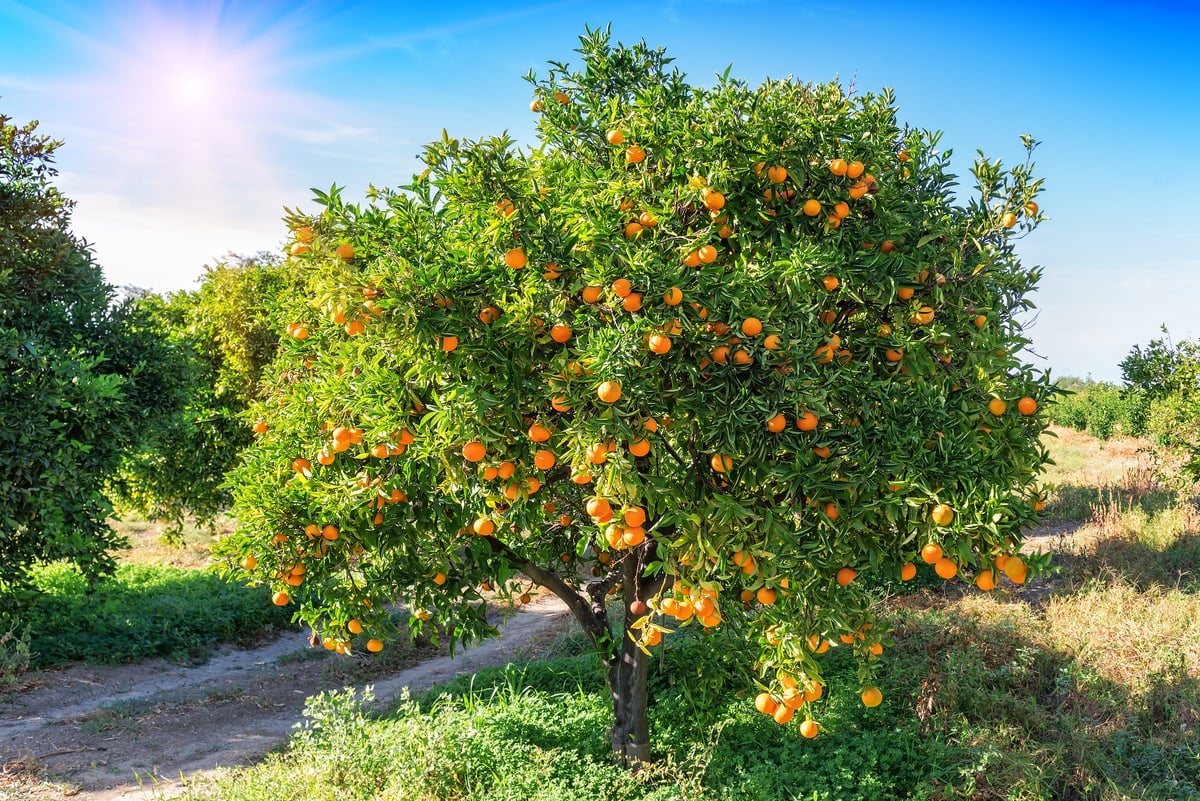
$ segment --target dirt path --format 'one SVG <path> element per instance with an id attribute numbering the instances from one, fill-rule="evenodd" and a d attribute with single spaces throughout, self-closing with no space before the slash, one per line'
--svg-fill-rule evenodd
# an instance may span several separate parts
<path id="1" fill-rule="evenodd" d="M 221 766 L 231 766 L 259 757 L 285 740 L 301 717 L 306 698 L 323 690 L 372 684 L 378 704 L 398 696 L 406 686 L 415 694 L 461 674 L 508 663 L 537 653 L 566 627 L 569 617 L 563 603 L 549 594 L 523 607 L 503 625 L 502 636 L 449 656 L 427 652 L 419 663 L 390 675 L 367 677 L 354 662 L 308 646 L 307 636 L 291 633 L 257 649 L 224 649 L 203 666 L 185 667 L 158 660 L 112 668 L 79 666 L 45 674 L 45 685 L 0 701 L 0 798 L 35 799 L 71 798 L 98 801 L 149 799 L 183 776 Z"/>

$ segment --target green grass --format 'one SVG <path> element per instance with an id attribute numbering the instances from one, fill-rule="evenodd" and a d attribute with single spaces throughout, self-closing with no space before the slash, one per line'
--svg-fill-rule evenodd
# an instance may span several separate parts
<path id="1" fill-rule="evenodd" d="M 126 563 L 118 566 L 115 576 L 90 591 L 78 570 L 61 563 L 37 568 L 34 581 L 41 592 L 30 607 L 21 611 L 20 622 L 28 636 L 30 661 L 37 667 L 73 662 L 118 663 L 159 656 L 182 662 L 201 662 L 222 642 L 251 643 L 271 630 L 289 625 L 289 613 L 271 604 L 267 588 L 249 588 L 226 581 L 211 571 Z"/>

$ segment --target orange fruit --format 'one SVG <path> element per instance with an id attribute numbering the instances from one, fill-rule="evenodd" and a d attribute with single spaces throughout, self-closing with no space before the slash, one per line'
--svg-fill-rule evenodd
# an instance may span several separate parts
<path id="1" fill-rule="evenodd" d="M 782 725 L 790 722 L 793 718 L 795 713 L 794 709 L 784 704 L 780 704 L 775 710 L 772 715 L 775 721 Z"/>
<path id="2" fill-rule="evenodd" d="M 644 227 L 639 222 L 629 222 L 624 228 L 624 234 L 625 238 L 630 239 L 634 238 L 640 235 Z"/>
<path id="3" fill-rule="evenodd" d="M 953 509 L 947 504 L 942 503 L 935 506 L 932 510 L 930 516 L 931 520 L 938 526 L 946 526 L 950 525 L 954 517 Z"/>
<path id="4" fill-rule="evenodd" d="M 1036 401 L 1031 397 L 1026 396 L 1021 398 L 1018 402 L 1017 406 L 1019 413 L 1025 416 L 1029 416 L 1033 414 L 1037 411 L 1038 405 Z"/>
<path id="5" fill-rule="evenodd" d="M 769 606 L 775 603 L 777 598 L 777 594 L 775 590 L 764 586 L 759 588 L 755 594 L 755 596 L 759 603 L 765 606 Z"/>
<path id="6" fill-rule="evenodd" d="M 384 646 L 383 642 L 377 639 L 373 638 L 368 640 L 366 647 L 369 652 L 377 653 L 383 650 Z"/>
<path id="7" fill-rule="evenodd" d="M 1001 416 L 1007 411 L 1007 403 L 1002 399 L 994 397 L 989 401 L 988 408 L 989 412 L 995 416 Z"/>
<path id="8" fill-rule="evenodd" d="M 559 323 L 554 325 L 551 329 L 550 335 L 552 340 L 561 344 L 567 342 L 570 338 L 572 334 L 572 330 L 568 324 L 564 323 Z"/>
<path id="9" fill-rule="evenodd" d="M 847 164 L 846 177 L 853 179 L 857 179 L 862 175 L 865 170 L 865 165 L 860 161 L 854 161 Z"/>
<path id="10" fill-rule="evenodd" d="M 779 433 L 785 430 L 787 423 L 786 416 L 781 411 L 768 420 L 766 424 L 768 431 L 774 433 Z"/>
<path id="11" fill-rule="evenodd" d="M 534 463 L 537 468 L 543 470 L 548 470 L 553 467 L 556 462 L 556 457 L 553 451 L 547 449 L 543 449 L 536 452 L 534 456 Z"/>
<path id="12" fill-rule="evenodd" d="M 534 422 L 529 428 L 527 433 L 530 439 L 535 442 L 545 442 L 549 440 L 552 434 L 551 430 L 539 422 Z"/>
<path id="13" fill-rule="evenodd" d="M 639 458 L 648 455 L 651 449 L 649 441 L 643 438 L 639 438 L 629 443 L 628 448 L 629 452 L 634 456 Z"/>
<path id="14" fill-rule="evenodd" d="M 614 403 L 618 401 L 622 394 L 622 388 L 620 383 L 616 381 L 604 381 L 596 388 L 597 395 L 600 400 L 607 403 Z"/>
<path id="15" fill-rule="evenodd" d="M 921 559 L 928 564 L 934 564 L 943 557 L 943 550 L 940 545 L 933 543 L 928 543 L 921 550 Z"/>
<path id="16" fill-rule="evenodd" d="M 684 255 L 682 262 L 684 266 L 693 268 L 699 266 L 700 260 L 699 251 L 692 251 Z"/>
<path id="17" fill-rule="evenodd" d="M 509 267 L 513 269 L 520 269 L 525 267 L 528 260 L 525 251 L 518 246 L 507 251 L 503 258 L 504 263 Z"/>
<path id="18" fill-rule="evenodd" d="M 603 291 L 603 287 L 591 285 L 592 286 L 585 286 L 581 292 L 582 299 L 587 303 L 592 304 L 598 302 Z"/>
<path id="19" fill-rule="evenodd" d="M 704 205 L 711 211 L 719 211 L 725 206 L 726 198 L 722 193 L 710 190 L 705 190 L 701 195 Z"/>
<path id="20" fill-rule="evenodd" d="M 353 259 L 355 255 L 355 250 L 353 246 L 347 243 L 343 243 L 335 249 L 335 255 L 343 261 L 349 261 Z"/>
<path id="21" fill-rule="evenodd" d="M 1001 569 L 1010 580 L 1015 584 L 1023 584 L 1027 577 L 1027 567 L 1019 557 L 1014 555 L 1007 558 L 1004 563 Z M 999 559 L 996 563 L 999 564 Z"/>
<path id="22" fill-rule="evenodd" d="M 903 359 L 904 353 L 904 349 L 887 349 L 885 352 L 885 358 L 890 362 L 897 362 Z"/>
<path id="23" fill-rule="evenodd" d="M 771 350 L 778 350 L 782 344 L 781 338 L 777 335 L 772 334 L 764 338 L 763 343 L 764 348 Z"/>
<path id="24" fill-rule="evenodd" d="M 256 569 L 259 560 L 253 555 L 248 555 L 242 560 L 241 565 L 244 570 L 250 571 Z"/>
<path id="25" fill-rule="evenodd" d="M 683 301 L 683 294 L 680 288 L 673 286 L 664 293 L 664 303 L 669 306 L 677 306 Z"/>
<path id="26" fill-rule="evenodd" d="M 646 228 L 652 228 L 658 225 L 658 219 L 649 211 L 644 211 L 639 215 L 638 222 Z"/>
<path id="27" fill-rule="evenodd" d="M 648 347 L 652 352 L 660 355 L 668 352 L 671 348 L 672 343 L 670 337 L 659 334 L 654 334 L 648 338 Z"/>
<path id="28" fill-rule="evenodd" d="M 857 577 L 857 572 L 853 569 L 849 567 L 843 567 L 838 572 L 836 576 L 837 583 L 842 587 L 846 586 Z"/>
<path id="29" fill-rule="evenodd" d="M 897 298 L 904 301 L 910 300 L 915 294 L 915 290 L 910 287 L 900 287 L 897 291 Z"/>
<path id="30" fill-rule="evenodd" d="M 732 469 L 733 463 L 732 457 L 720 454 L 714 454 L 710 460 L 710 465 L 715 472 L 721 473 L 725 473 Z"/>
<path id="31" fill-rule="evenodd" d="M 839 218 L 839 220 L 849 216 L 850 210 L 849 205 L 843 201 L 839 201 L 834 206 L 834 215 Z"/>
<path id="32" fill-rule="evenodd" d="M 758 318 L 752 317 L 744 319 L 740 326 L 743 333 L 747 336 L 756 336 L 762 332 L 763 328 L 762 322 Z"/>
<path id="33" fill-rule="evenodd" d="M 826 290 L 831 292 L 837 289 L 840 283 L 839 279 L 835 276 L 831 275 L 826 275 L 822 280 L 822 284 Z"/>
<path id="34" fill-rule="evenodd" d="M 459 340 L 457 336 L 448 335 L 440 339 L 440 349 L 444 352 L 448 353 L 456 350 L 459 345 Z"/>
<path id="35" fill-rule="evenodd" d="M 569 95 L 561 91 L 556 91 L 554 94 L 555 99 L 561 104 L 565 104 L 569 103 L 570 99 Z"/>
<path id="36" fill-rule="evenodd" d="M 625 311 L 632 312 L 638 311 L 642 308 L 643 298 L 642 293 L 631 292 L 622 300 L 622 307 Z"/>
<path id="37" fill-rule="evenodd" d="M 479 462 L 486 456 L 486 448 L 482 442 L 476 441 L 467 442 L 463 447 L 462 452 L 463 457 L 468 461 L 473 462 Z"/>
<path id="38" fill-rule="evenodd" d="M 284 591 L 278 591 L 272 594 L 272 601 L 275 606 L 287 606 L 290 602 L 290 596 L 288 592 Z"/>
<path id="39" fill-rule="evenodd" d="M 836 158 L 830 162 L 829 169 L 832 174 L 836 176 L 844 176 L 846 173 L 848 165 L 844 159 Z"/>
<path id="40" fill-rule="evenodd" d="M 361 623 L 358 619 L 353 619 L 348 622 L 347 627 L 348 631 L 352 634 L 361 634 L 364 629 Z"/>
<path id="41" fill-rule="evenodd" d="M 819 446 L 812 449 L 814 454 L 823 459 L 828 459 L 833 454 L 830 448 L 826 446 Z"/>
<path id="42" fill-rule="evenodd" d="M 483 308 L 479 313 L 478 318 L 485 324 L 489 325 L 499 318 L 500 314 L 499 310 L 494 306 L 489 305 Z"/>
<path id="43" fill-rule="evenodd" d="M 820 728 L 819 724 L 815 720 L 807 719 L 800 723 L 799 730 L 802 736 L 808 739 L 812 739 L 818 736 Z"/>
<path id="44" fill-rule="evenodd" d="M 292 461 L 291 465 L 293 470 L 298 473 L 303 473 L 310 472 L 312 467 L 311 462 L 307 459 L 301 458 L 297 458 Z"/>
<path id="45" fill-rule="evenodd" d="M 705 245 L 698 249 L 697 254 L 701 263 L 708 264 L 714 262 L 717 256 L 717 250 L 711 245 Z"/>
<path id="46" fill-rule="evenodd" d="M 818 216 L 821 212 L 821 205 L 818 200 L 810 198 L 804 204 L 802 208 L 803 213 L 807 216 L 812 217 Z"/>
<path id="47" fill-rule="evenodd" d="M 625 152 L 625 158 L 628 164 L 640 164 L 645 160 L 646 154 L 643 148 L 635 144 L 629 147 Z"/>
<path id="48" fill-rule="evenodd" d="M 614 129 L 608 131 L 605 137 L 607 142 L 612 145 L 619 145 L 623 143 L 625 139 L 624 135 L 620 130 Z"/>
<path id="49" fill-rule="evenodd" d="M 773 183 L 782 183 L 787 180 L 788 174 L 787 169 L 779 165 L 775 165 L 768 168 L 767 173 L 768 180 Z"/>
<path id="50" fill-rule="evenodd" d="M 994 570 L 989 569 L 980 571 L 976 576 L 974 582 L 978 589 L 985 591 L 990 591 L 994 589 L 996 576 Z"/>
<path id="51" fill-rule="evenodd" d="M 951 579 L 957 574 L 958 570 L 957 566 L 953 561 L 943 556 L 934 563 L 934 568 L 937 575 L 944 579 Z"/>
<path id="52" fill-rule="evenodd" d="M 252 429 L 255 434 L 263 434 L 267 432 L 268 426 L 265 420 L 259 419 L 253 424 Z"/>
<path id="53" fill-rule="evenodd" d="M 472 524 L 472 529 L 474 533 L 480 536 L 489 536 L 494 533 L 495 525 L 492 520 L 482 517 L 476 519 Z"/>
<path id="54" fill-rule="evenodd" d="M 900 577 L 902 581 L 908 581 L 915 577 L 917 570 L 916 565 L 910 562 L 906 562 L 901 566 L 900 573 Z"/>
<path id="55" fill-rule="evenodd" d="M 870 686 L 863 690 L 860 697 L 863 704 L 869 708 L 873 708 L 879 706 L 883 699 L 882 694 L 878 687 Z"/>
<path id="56" fill-rule="evenodd" d="M 815 430 L 819 422 L 819 418 L 813 413 L 809 411 L 806 411 L 796 419 L 796 424 L 797 428 L 802 431 L 810 431 Z"/>
<path id="57" fill-rule="evenodd" d="M 885 240 L 880 246 L 880 251 L 885 254 L 890 254 L 896 250 L 896 245 L 890 240 Z"/>
<path id="58" fill-rule="evenodd" d="M 619 297 L 624 298 L 628 296 L 632 290 L 632 284 L 627 278 L 619 278 L 612 282 L 611 287 L 612 291 Z"/>
<path id="59" fill-rule="evenodd" d="M 1013 212 L 1008 212 L 1003 215 L 1001 221 L 1004 228 L 1011 228 L 1015 226 L 1018 220 L 1017 216 Z"/>
<path id="60" fill-rule="evenodd" d="M 758 694 L 755 698 L 755 709 L 761 713 L 769 715 L 773 715 L 778 705 L 775 699 L 768 693 L 764 692 Z"/>
<path id="61" fill-rule="evenodd" d="M 825 503 L 824 512 L 825 514 L 831 522 L 840 518 L 840 512 L 838 506 L 832 502 Z"/>

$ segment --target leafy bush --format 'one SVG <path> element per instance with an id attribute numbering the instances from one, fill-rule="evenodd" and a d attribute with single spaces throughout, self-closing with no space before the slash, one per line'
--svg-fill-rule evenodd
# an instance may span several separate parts
<path id="1" fill-rule="evenodd" d="M 1051 423 L 1087 432 L 1100 439 L 1108 439 L 1114 436 L 1142 436 L 1147 432 L 1149 400 L 1143 392 L 1132 388 L 1123 388 L 1112 383 L 1088 381 L 1071 390 L 1072 394 L 1060 395 L 1049 405 L 1048 414 Z"/>
<path id="2" fill-rule="evenodd" d="M 63 562 L 35 568 L 33 576 L 39 594 L 20 616 L 28 631 L 30 656 L 35 667 L 78 661 L 117 663 L 158 656 L 188 663 L 205 659 L 221 642 L 250 642 L 270 629 L 288 626 L 289 615 L 271 604 L 262 588 L 249 588 L 227 582 L 214 572 L 122 563 L 111 579 L 92 588 L 78 569 Z"/>

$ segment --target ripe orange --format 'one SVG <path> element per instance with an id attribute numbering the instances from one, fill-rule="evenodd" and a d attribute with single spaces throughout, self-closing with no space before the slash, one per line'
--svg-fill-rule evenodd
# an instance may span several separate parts
<path id="1" fill-rule="evenodd" d="M 648 455 L 651 449 L 649 441 L 643 438 L 639 438 L 629 443 L 628 448 L 629 452 L 634 456 L 639 458 Z"/>
<path id="2" fill-rule="evenodd" d="M 995 571 L 990 569 L 980 571 L 977 575 L 974 582 L 978 589 L 985 591 L 990 591 L 994 589 L 996 580 Z"/>
<path id="3" fill-rule="evenodd" d="M 559 323 L 554 325 L 551 329 L 550 335 L 552 340 L 561 344 L 567 342 L 570 338 L 572 334 L 572 330 L 568 324 L 564 323 Z"/>
<path id="4" fill-rule="evenodd" d="M 698 249 L 697 254 L 700 262 L 706 264 L 712 263 L 717 257 L 717 250 L 711 245 L 703 245 Z"/>
<path id="5" fill-rule="evenodd" d="M 863 173 L 865 169 L 865 165 L 860 161 L 854 161 L 847 164 L 846 177 L 852 179 L 858 179 Z"/>
<path id="6" fill-rule="evenodd" d="M 848 204 L 844 201 L 839 201 L 834 206 L 834 215 L 839 218 L 839 220 L 849 216 L 850 208 Z"/>
<path id="7" fill-rule="evenodd" d="M 1039 210 L 1038 204 L 1034 201 L 1029 201 L 1023 206 L 1024 210 L 1028 216 L 1036 216 Z"/>
<path id="8" fill-rule="evenodd" d="M 897 362 L 902 360 L 904 355 L 904 349 L 887 349 L 885 352 L 885 357 L 888 362 Z"/>
<path id="9" fill-rule="evenodd" d="M 343 243 L 336 248 L 335 253 L 336 256 L 343 261 L 349 261 L 353 259 L 355 255 L 355 250 L 353 246 L 347 243 Z"/>
<path id="10" fill-rule="evenodd" d="M 603 288 L 599 286 L 589 285 L 590 286 L 585 286 L 581 292 L 581 297 L 586 303 L 593 304 L 599 300 L 603 291 Z"/>
<path id="11" fill-rule="evenodd" d="M 849 567 L 843 567 L 838 572 L 836 576 L 837 583 L 842 587 L 846 586 L 857 577 L 857 572 L 853 569 Z"/>
<path id="12" fill-rule="evenodd" d="M 890 254 L 896 250 L 896 245 L 890 240 L 885 240 L 880 246 L 880 251 L 885 254 Z"/>
<path id="13" fill-rule="evenodd" d="M 764 348 L 771 350 L 778 350 L 781 346 L 782 342 L 780 336 L 772 334 L 764 338 L 763 343 Z"/>
<path id="14" fill-rule="evenodd" d="M 352 619 L 347 623 L 347 628 L 351 634 L 361 634 L 364 629 L 361 623 L 358 619 Z"/>
<path id="15" fill-rule="evenodd" d="M 677 306 L 683 301 L 683 294 L 680 288 L 673 286 L 664 293 L 664 303 L 669 306 Z"/>
<path id="16" fill-rule="evenodd" d="M 628 312 L 636 312 L 642 309 L 643 297 L 641 293 L 631 292 L 622 300 L 622 308 Z"/>
<path id="17" fill-rule="evenodd" d="M 640 164 L 645 160 L 646 154 L 644 150 L 641 146 L 634 144 L 629 147 L 625 153 L 625 157 L 628 164 Z"/>
<path id="18" fill-rule="evenodd" d="M 312 466 L 309 460 L 302 458 L 297 458 L 292 461 L 291 465 L 293 470 L 298 473 L 306 473 L 311 471 Z"/>
<path id="19" fill-rule="evenodd" d="M 1027 567 L 1023 561 L 1019 557 L 1014 555 L 1009 557 L 1005 560 L 1001 569 L 1013 584 L 1023 584 L 1027 577 Z M 999 559 L 997 563 L 999 566 Z"/>
<path id="20" fill-rule="evenodd" d="M 525 251 L 519 247 L 514 247 L 506 252 L 503 258 L 505 264 L 512 269 L 520 269 L 525 267 L 528 260 Z"/>
<path id="21" fill-rule="evenodd" d="M 658 219 L 649 211 L 644 211 L 639 215 L 638 222 L 646 228 L 652 228 L 658 225 Z"/>
<path id="22" fill-rule="evenodd" d="M 819 446 L 812 449 L 814 454 L 823 459 L 828 459 L 833 454 L 830 448 L 826 446 Z"/>
<path id="23" fill-rule="evenodd" d="M 825 514 L 831 522 L 839 519 L 840 515 L 839 509 L 836 503 L 832 502 L 825 503 L 824 512 Z"/>
<path id="24" fill-rule="evenodd" d="M 821 205 L 818 200 L 809 198 L 804 204 L 802 208 L 803 213 L 807 216 L 812 217 L 818 216 L 821 212 Z"/>
<path id="25" fill-rule="evenodd" d="M 785 430 L 787 423 L 786 417 L 783 412 L 778 413 L 767 421 L 766 426 L 769 432 L 775 433 L 779 433 Z"/>
<path id="26" fill-rule="evenodd" d="M 268 426 L 265 420 L 259 419 L 253 424 L 252 429 L 255 434 L 264 434 L 268 431 Z"/>
<path id="27" fill-rule="evenodd" d="M 1011 212 L 1007 212 L 1002 217 L 1002 225 L 1006 228 L 1011 228 L 1015 226 L 1018 220 L 1017 216 Z"/>
<path id="28" fill-rule="evenodd" d="M 773 605 L 777 599 L 777 594 L 775 590 L 765 586 L 759 588 L 755 594 L 755 596 L 759 603 L 765 606 Z"/>
<path id="29" fill-rule="evenodd" d="M 462 453 L 463 457 L 468 461 L 473 462 L 479 462 L 486 456 L 486 447 L 482 442 L 476 441 L 470 441 L 463 446 Z"/>
<path id="30" fill-rule="evenodd" d="M 612 291 L 619 297 L 624 298 L 628 296 L 632 291 L 632 283 L 626 278 L 618 278 L 612 282 L 611 287 Z"/>
<path id="31" fill-rule="evenodd" d="M 794 709 L 784 704 L 780 704 L 775 710 L 772 715 L 775 721 L 782 725 L 786 724 L 792 720 L 795 713 Z"/>
<path id="32" fill-rule="evenodd" d="M 937 575 L 946 580 L 953 578 L 957 574 L 958 570 L 957 565 L 947 557 L 943 557 L 934 563 L 934 568 Z"/>
<path id="33" fill-rule="evenodd" d="M 940 545 L 933 543 L 928 543 L 921 550 L 921 559 L 928 564 L 934 564 L 943 557 L 943 550 Z"/>
<path id="34" fill-rule="evenodd" d="M 882 694 L 878 687 L 870 686 L 863 690 L 860 697 L 863 704 L 869 708 L 873 708 L 879 706 L 883 699 Z"/>
<path id="35" fill-rule="evenodd" d="M 741 331 L 747 336 L 756 336 L 762 332 L 763 328 L 762 322 L 758 318 L 752 317 L 747 317 L 741 324 Z"/>
<path id="36" fill-rule="evenodd" d="M 290 602 L 290 596 L 288 592 L 284 591 L 278 591 L 272 594 L 272 602 L 278 606 L 287 606 Z"/>
<path id="37" fill-rule="evenodd" d="M 597 395 L 600 400 L 607 403 L 614 403 L 619 400 L 622 394 L 622 388 L 620 383 L 616 381 L 604 381 L 596 388 Z"/>
<path id="38" fill-rule="evenodd" d="M 1007 404 L 1004 400 L 994 397 L 989 401 L 988 408 L 989 412 L 995 416 L 1001 416 L 1007 411 Z"/>
<path id="39" fill-rule="evenodd" d="M 755 698 L 755 709 L 761 713 L 769 715 L 773 715 L 778 705 L 775 699 L 768 693 L 764 692 L 758 694 Z"/>
<path id="40" fill-rule="evenodd" d="M 722 193 L 710 190 L 705 190 L 701 195 L 704 205 L 711 211 L 719 211 L 725 207 L 726 199 Z"/>
<path id="41" fill-rule="evenodd" d="M 310 334 L 308 326 L 303 324 L 294 323 L 288 326 L 288 333 L 296 339 L 299 340 L 304 340 L 308 338 Z"/>
<path id="42" fill-rule="evenodd" d="M 840 283 L 839 279 L 835 276 L 831 275 L 826 275 L 822 280 L 822 284 L 826 290 L 831 292 L 837 289 Z"/>
<path id="43" fill-rule="evenodd" d="M 494 306 L 489 305 L 483 308 L 479 313 L 478 317 L 484 324 L 489 325 L 499 318 L 501 312 Z"/>
<path id="44" fill-rule="evenodd" d="M 444 352 L 448 353 L 456 350 L 459 345 L 459 340 L 457 336 L 448 335 L 440 339 L 440 349 Z"/>
<path id="45" fill-rule="evenodd" d="M 932 510 L 930 516 L 935 525 L 942 526 L 946 526 L 950 525 L 954 517 L 953 509 L 947 504 L 942 503 L 935 506 Z"/>
<path id="46" fill-rule="evenodd" d="M 767 173 L 768 180 L 773 183 L 782 183 L 786 181 L 788 176 L 788 171 L 783 166 L 775 165 L 768 168 Z"/>
<path id="47" fill-rule="evenodd" d="M 910 287 L 900 287 L 897 291 L 897 296 L 899 300 L 906 301 L 911 299 L 915 293 L 914 289 Z"/>
<path id="48" fill-rule="evenodd" d="M 373 638 L 368 640 L 366 647 L 369 652 L 377 653 L 383 650 L 384 646 L 383 642 L 377 639 Z"/>
<path id="49" fill-rule="evenodd" d="M 608 143 L 612 145 L 621 145 L 625 140 L 624 134 L 620 130 L 614 129 L 608 131 L 605 138 Z"/>
<path id="50" fill-rule="evenodd" d="M 1026 396 L 1021 398 L 1018 402 L 1017 406 L 1019 413 L 1025 416 L 1029 416 L 1033 414 L 1037 411 L 1038 405 L 1036 401 L 1031 397 Z"/>
<path id="51" fill-rule="evenodd" d="M 900 577 L 902 581 L 908 581 L 915 577 L 917 570 L 916 565 L 910 562 L 906 562 L 901 566 L 900 573 Z"/>
<path id="52" fill-rule="evenodd" d="M 644 227 L 639 222 L 629 222 L 624 229 L 624 236 L 628 239 L 632 239 L 640 235 Z"/>
<path id="53" fill-rule="evenodd" d="M 494 533 L 495 525 L 492 520 L 484 517 L 479 517 L 472 524 L 472 529 L 474 533 L 480 536 L 489 536 Z"/>
<path id="54" fill-rule="evenodd" d="M 836 158 L 830 162 L 829 169 L 832 174 L 836 176 L 844 176 L 846 173 L 848 165 L 844 159 Z"/>
<path id="55" fill-rule="evenodd" d="M 672 343 L 670 337 L 660 334 L 654 334 L 648 338 L 648 347 L 652 352 L 660 355 L 667 353 L 671 349 Z"/>
<path id="56" fill-rule="evenodd" d="M 810 431 L 815 430 L 819 422 L 819 418 L 815 414 L 810 411 L 806 411 L 796 419 L 796 424 L 797 428 L 802 431 Z"/>
<path id="57" fill-rule="evenodd" d="M 721 473 L 725 473 L 732 469 L 733 463 L 732 457 L 721 454 L 714 454 L 710 460 L 710 465 L 715 472 Z"/>
<path id="58" fill-rule="evenodd" d="M 693 268 L 699 266 L 700 261 L 699 251 L 692 251 L 684 255 L 682 262 L 684 266 Z"/>
<path id="59" fill-rule="evenodd" d="M 547 449 L 543 449 L 536 452 L 534 456 L 534 463 L 537 468 L 543 470 L 548 470 L 553 467 L 556 462 L 556 457 L 553 451 Z"/>
<path id="60" fill-rule="evenodd" d="M 244 570 L 250 571 L 256 569 L 259 560 L 253 555 L 248 555 L 242 560 L 241 565 Z"/>
<path id="61" fill-rule="evenodd" d="M 799 730 L 802 736 L 808 739 L 812 739 L 818 736 L 820 728 L 819 724 L 815 720 L 807 719 L 800 723 Z"/>

